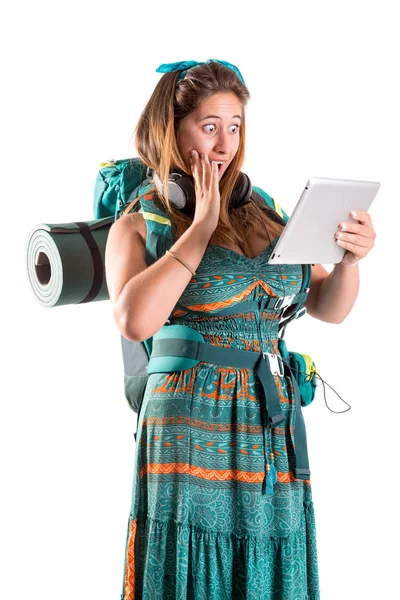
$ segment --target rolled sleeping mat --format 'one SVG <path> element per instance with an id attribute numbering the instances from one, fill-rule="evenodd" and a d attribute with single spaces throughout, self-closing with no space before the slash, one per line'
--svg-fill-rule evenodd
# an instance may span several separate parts
<path id="1" fill-rule="evenodd" d="M 115 220 L 114 215 L 90 221 L 56 224 L 40 224 L 34 227 L 29 235 L 26 246 L 26 265 L 28 277 L 33 291 L 39 303 L 46 307 L 51 307 L 69 304 L 76 304 L 110 299 L 106 283 L 104 261 L 106 243 L 111 225 Z"/>

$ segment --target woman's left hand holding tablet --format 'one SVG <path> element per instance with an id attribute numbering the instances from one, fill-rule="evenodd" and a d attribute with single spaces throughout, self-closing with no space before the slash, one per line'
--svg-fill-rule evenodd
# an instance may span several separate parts
<path id="1" fill-rule="evenodd" d="M 340 264 L 351 266 L 356 264 L 360 260 L 366 256 L 374 246 L 376 235 L 373 226 L 371 217 L 368 212 L 356 211 L 349 214 L 359 223 L 349 222 L 346 221 L 338 225 L 338 231 L 335 235 L 335 239 L 339 246 L 347 250 Z"/>

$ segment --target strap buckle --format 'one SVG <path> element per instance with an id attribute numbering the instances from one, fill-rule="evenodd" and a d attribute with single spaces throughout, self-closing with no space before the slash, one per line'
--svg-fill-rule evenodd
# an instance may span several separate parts
<path id="1" fill-rule="evenodd" d="M 298 311 L 297 312 L 295 318 L 296 319 L 300 318 L 302 316 L 307 312 L 307 308 L 304 306 Z"/>
<path id="2" fill-rule="evenodd" d="M 282 377 L 284 376 L 284 367 L 283 362 L 281 356 L 275 353 L 263 352 L 263 357 L 264 359 L 268 356 L 269 367 L 272 373 Z"/>
<path id="3" fill-rule="evenodd" d="M 296 294 L 291 295 L 277 298 L 277 300 L 275 304 L 274 309 L 278 309 L 285 308 L 291 305 L 294 298 L 295 298 Z"/>

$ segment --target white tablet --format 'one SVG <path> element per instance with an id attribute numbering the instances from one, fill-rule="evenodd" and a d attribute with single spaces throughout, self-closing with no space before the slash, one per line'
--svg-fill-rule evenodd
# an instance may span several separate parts
<path id="1" fill-rule="evenodd" d="M 334 238 L 339 224 L 344 221 L 358 223 L 357 219 L 353 219 L 349 213 L 353 211 L 368 211 L 380 187 L 380 182 L 311 177 L 308 182 L 286 225 L 279 238 L 268 261 L 269 264 L 335 264 L 341 261 L 346 250 L 338 245 Z"/>

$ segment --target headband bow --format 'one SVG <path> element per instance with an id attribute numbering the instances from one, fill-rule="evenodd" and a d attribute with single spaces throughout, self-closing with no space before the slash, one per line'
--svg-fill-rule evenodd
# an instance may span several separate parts
<path id="1" fill-rule="evenodd" d="M 178 71 L 183 70 L 178 79 L 178 80 L 182 78 L 187 74 L 187 70 L 197 65 L 204 64 L 214 61 L 224 65 L 229 68 L 233 70 L 240 79 L 245 86 L 245 82 L 238 68 L 234 65 L 228 62 L 220 60 L 214 59 L 209 59 L 206 61 L 199 62 L 197 61 L 179 61 L 174 63 L 162 64 L 156 69 L 156 72 L 166 73 L 167 72 Z"/>

